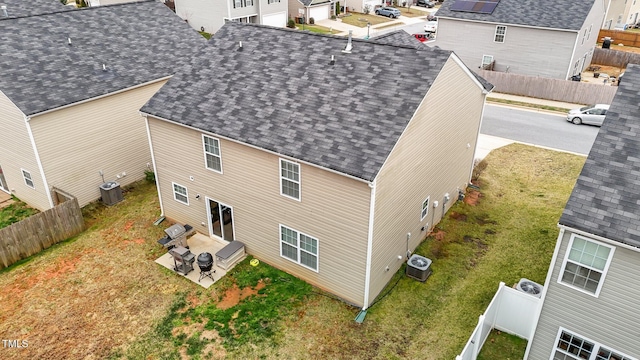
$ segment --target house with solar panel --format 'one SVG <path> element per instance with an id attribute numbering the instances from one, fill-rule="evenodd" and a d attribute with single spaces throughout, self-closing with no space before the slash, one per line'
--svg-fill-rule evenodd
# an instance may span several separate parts
<path id="1" fill-rule="evenodd" d="M 193 58 L 193 66 L 168 81 L 141 110 L 147 122 L 162 213 L 167 219 L 192 225 L 195 230 L 220 243 L 242 242 L 247 252 L 262 261 L 290 273 L 357 306 L 368 307 L 412 252 L 465 190 L 470 178 L 485 98 L 492 86 L 469 70 L 452 51 L 426 47 L 406 33 L 407 45 L 389 43 L 390 38 L 363 40 L 248 24 L 226 23 L 210 41 L 211 47 Z"/>
<path id="2" fill-rule="evenodd" d="M 174 67 L 186 61 L 195 50 L 206 45 L 206 40 L 186 24 L 162 3 L 151 1 L 78 9 L 63 6 L 52 0 L 51 9 L 35 13 L 26 9 L 21 17 L 0 19 L 0 66 L 2 73 L 0 80 L 0 191 L 11 193 L 40 211 L 53 207 L 56 200 L 50 190 L 55 187 L 76 196 L 81 207 L 101 197 L 101 185 L 114 181 L 124 186 L 145 177 L 144 171 L 151 169 L 151 158 L 146 128 L 139 114 L 140 107 L 173 75 Z M 12 2 L 6 7 L 10 16 L 18 13 L 18 2 Z"/>
<path id="3" fill-rule="evenodd" d="M 511 0 L 445 0 L 436 14 L 438 21 L 437 40 L 432 44 L 455 52 L 470 69 L 481 69 L 561 79 L 569 79 L 574 75 L 579 74 L 590 64 L 599 31 L 603 21 L 606 9 L 606 2 L 602 0 L 539 0 L 533 1 Z"/>
<path id="4" fill-rule="evenodd" d="M 597 137 L 559 221 L 560 231 L 542 295 L 541 307 L 533 337 L 528 344 L 524 359 L 535 360 L 636 360 L 640 359 L 640 313 L 637 308 L 640 297 L 640 139 L 637 135 L 640 131 L 640 66 L 630 64 L 625 73 L 625 82 L 621 83 Z"/>

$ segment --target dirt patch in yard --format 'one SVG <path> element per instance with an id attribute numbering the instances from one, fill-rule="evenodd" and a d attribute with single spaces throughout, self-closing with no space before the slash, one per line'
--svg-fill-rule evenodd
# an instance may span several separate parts
<path id="1" fill-rule="evenodd" d="M 463 214 L 454 211 L 448 216 L 453 219 L 459 221 L 466 221 L 467 219 L 467 215 Z"/>
<path id="2" fill-rule="evenodd" d="M 237 284 L 233 284 L 233 286 L 225 292 L 223 299 L 217 304 L 217 308 L 224 310 L 232 307 L 236 305 L 241 301 L 246 298 L 252 295 L 257 295 L 259 290 L 263 289 L 266 285 L 261 279 L 255 288 L 247 287 L 240 289 Z"/>
<path id="3" fill-rule="evenodd" d="M 482 195 L 479 191 L 473 189 L 469 189 L 464 199 L 464 202 L 469 205 L 474 206 L 477 204 L 479 200 Z"/>

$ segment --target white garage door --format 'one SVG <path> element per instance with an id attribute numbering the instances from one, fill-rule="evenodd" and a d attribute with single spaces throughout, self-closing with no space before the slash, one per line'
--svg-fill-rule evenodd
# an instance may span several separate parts
<path id="1" fill-rule="evenodd" d="M 277 27 L 285 27 L 286 25 L 287 20 L 286 16 L 286 12 L 282 12 L 282 13 L 271 14 L 267 15 L 263 15 L 262 20 L 262 25 L 265 25 Z"/>
<path id="2" fill-rule="evenodd" d="M 329 17 L 329 13 L 330 5 L 324 5 L 326 6 L 322 6 L 314 7 L 309 9 L 309 17 L 313 17 L 315 21 L 324 20 L 328 19 Z"/>

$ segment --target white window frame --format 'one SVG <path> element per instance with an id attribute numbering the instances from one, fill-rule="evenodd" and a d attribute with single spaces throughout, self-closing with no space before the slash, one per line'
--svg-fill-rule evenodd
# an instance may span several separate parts
<path id="1" fill-rule="evenodd" d="M 487 65 L 492 64 L 490 63 L 494 61 L 494 59 L 493 55 L 483 55 L 482 58 L 481 69 L 484 69 L 484 66 Z M 490 58 L 490 61 L 487 63 L 484 62 L 485 58 Z"/>
<path id="2" fill-rule="evenodd" d="M 222 160 L 220 141 L 217 138 L 203 134 L 202 137 L 203 150 L 204 154 L 205 168 L 212 171 L 222 174 L 223 173 Z M 206 142 L 207 138 L 213 140 L 216 144 L 218 151 L 219 155 L 214 153 L 206 151 Z M 213 168 L 208 166 L 207 156 L 209 155 L 213 157 L 218 158 L 220 165 L 220 170 Z"/>
<path id="3" fill-rule="evenodd" d="M 430 201 L 430 196 L 429 196 L 422 202 L 421 207 L 421 216 L 420 221 L 424 220 L 428 214 L 429 213 Z M 425 205 L 426 202 L 426 207 Z"/>
<path id="4" fill-rule="evenodd" d="M 587 34 L 587 30 L 585 27 L 582 38 L 581 45 L 583 45 L 586 39 Z"/>
<path id="5" fill-rule="evenodd" d="M 317 273 L 319 273 L 319 261 L 320 257 L 319 252 L 319 242 L 318 238 L 309 235 L 279 223 L 279 230 L 278 237 L 279 235 L 280 255 L 281 257 Z M 283 228 L 296 233 L 296 244 L 295 246 L 287 242 L 287 245 L 291 246 L 296 248 L 297 253 L 297 259 L 295 260 L 283 255 L 282 248 L 283 250 L 283 243 L 282 234 Z M 315 240 L 316 244 L 316 253 L 314 254 L 311 252 L 304 249 L 300 246 L 300 239 L 301 235 L 309 238 Z M 315 269 L 301 262 L 301 251 L 316 257 L 316 267 Z"/>
<path id="6" fill-rule="evenodd" d="M 497 25 L 495 30 L 494 37 L 494 42 L 499 43 L 504 43 L 506 39 L 506 36 L 507 26 L 501 25 Z M 501 33 L 499 33 L 499 32 L 500 29 L 505 30 Z M 498 40 L 499 37 L 501 37 L 501 41 Z"/>
<path id="7" fill-rule="evenodd" d="M 591 39 L 590 38 L 590 37 L 592 30 L 592 23 L 589 27 L 588 31 L 587 40 Z"/>
<path id="8" fill-rule="evenodd" d="M 294 162 L 283 158 L 279 158 L 279 165 L 280 193 L 281 195 L 294 200 L 301 201 L 301 168 L 300 163 Z M 282 176 L 283 167 L 283 162 L 295 165 L 297 167 L 298 181 Z M 298 185 L 298 196 L 297 198 L 290 195 L 284 193 L 283 190 L 284 186 L 283 185 L 285 180 L 294 183 Z"/>
<path id="9" fill-rule="evenodd" d="M 549 360 L 554 360 L 555 353 L 559 351 L 560 353 L 565 354 L 571 359 L 581 360 L 584 358 L 576 357 L 570 353 L 565 351 L 558 347 L 559 342 L 561 336 L 563 332 L 567 334 L 580 339 L 593 345 L 593 350 L 590 356 L 587 360 L 598 360 L 598 354 L 600 351 L 602 349 L 623 357 L 623 360 L 639 360 L 616 350 L 612 349 L 611 347 L 607 346 L 583 336 L 576 333 L 563 327 L 559 327 L 552 350 L 550 355 Z"/>
<path id="10" fill-rule="evenodd" d="M 26 186 L 30 188 L 35 189 L 35 184 L 32 177 L 30 172 L 22 168 L 21 167 L 21 171 L 24 182 Z"/>
<path id="11" fill-rule="evenodd" d="M 187 189 L 187 187 L 177 183 L 173 182 L 172 183 L 172 191 L 174 196 L 174 200 L 180 203 L 187 205 L 189 205 L 188 187 Z M 175 186 L 178 186 L 185 189 L 185 194 L 179 194 L 186 198 L 186 202 L 180 199 L 178 199 L 176 190 Z"/>
<path id="12" fill-rule="evenodd" d="M 615 247 L 586 237 L 575 234 L 571 234 L 565 253 L 562 265 L 558 277 L 557 282 L 562 285 L 566 286 L 586 294 L 597 298 L 599 296 L 615 251 Z M 610 249 L 607 261 L 602 271 L 595 294 L 591 292 L 568 283 L 563 282 L 562 280 L 565 270 L 569 257 L 572 246 L 576 238 L 579 238 L 588 242 L 590 242 L 600 246 L 606 247 Z M 600 270 L 591 267 L 585 264 L 573 261 L 570 261 L 573 263 L 588 269 L 600 272 Z"/>

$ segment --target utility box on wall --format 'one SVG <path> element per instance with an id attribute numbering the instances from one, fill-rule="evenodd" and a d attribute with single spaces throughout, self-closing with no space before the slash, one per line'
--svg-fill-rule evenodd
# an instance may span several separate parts
<path id="1" fill-rule="evenodd" d="M 105 205 L 111 206 L 123 200 L 123 196 L 121 186 L 116 182 L 106 182 L 100 185 L 100 189 L 102 200 Z"/>

